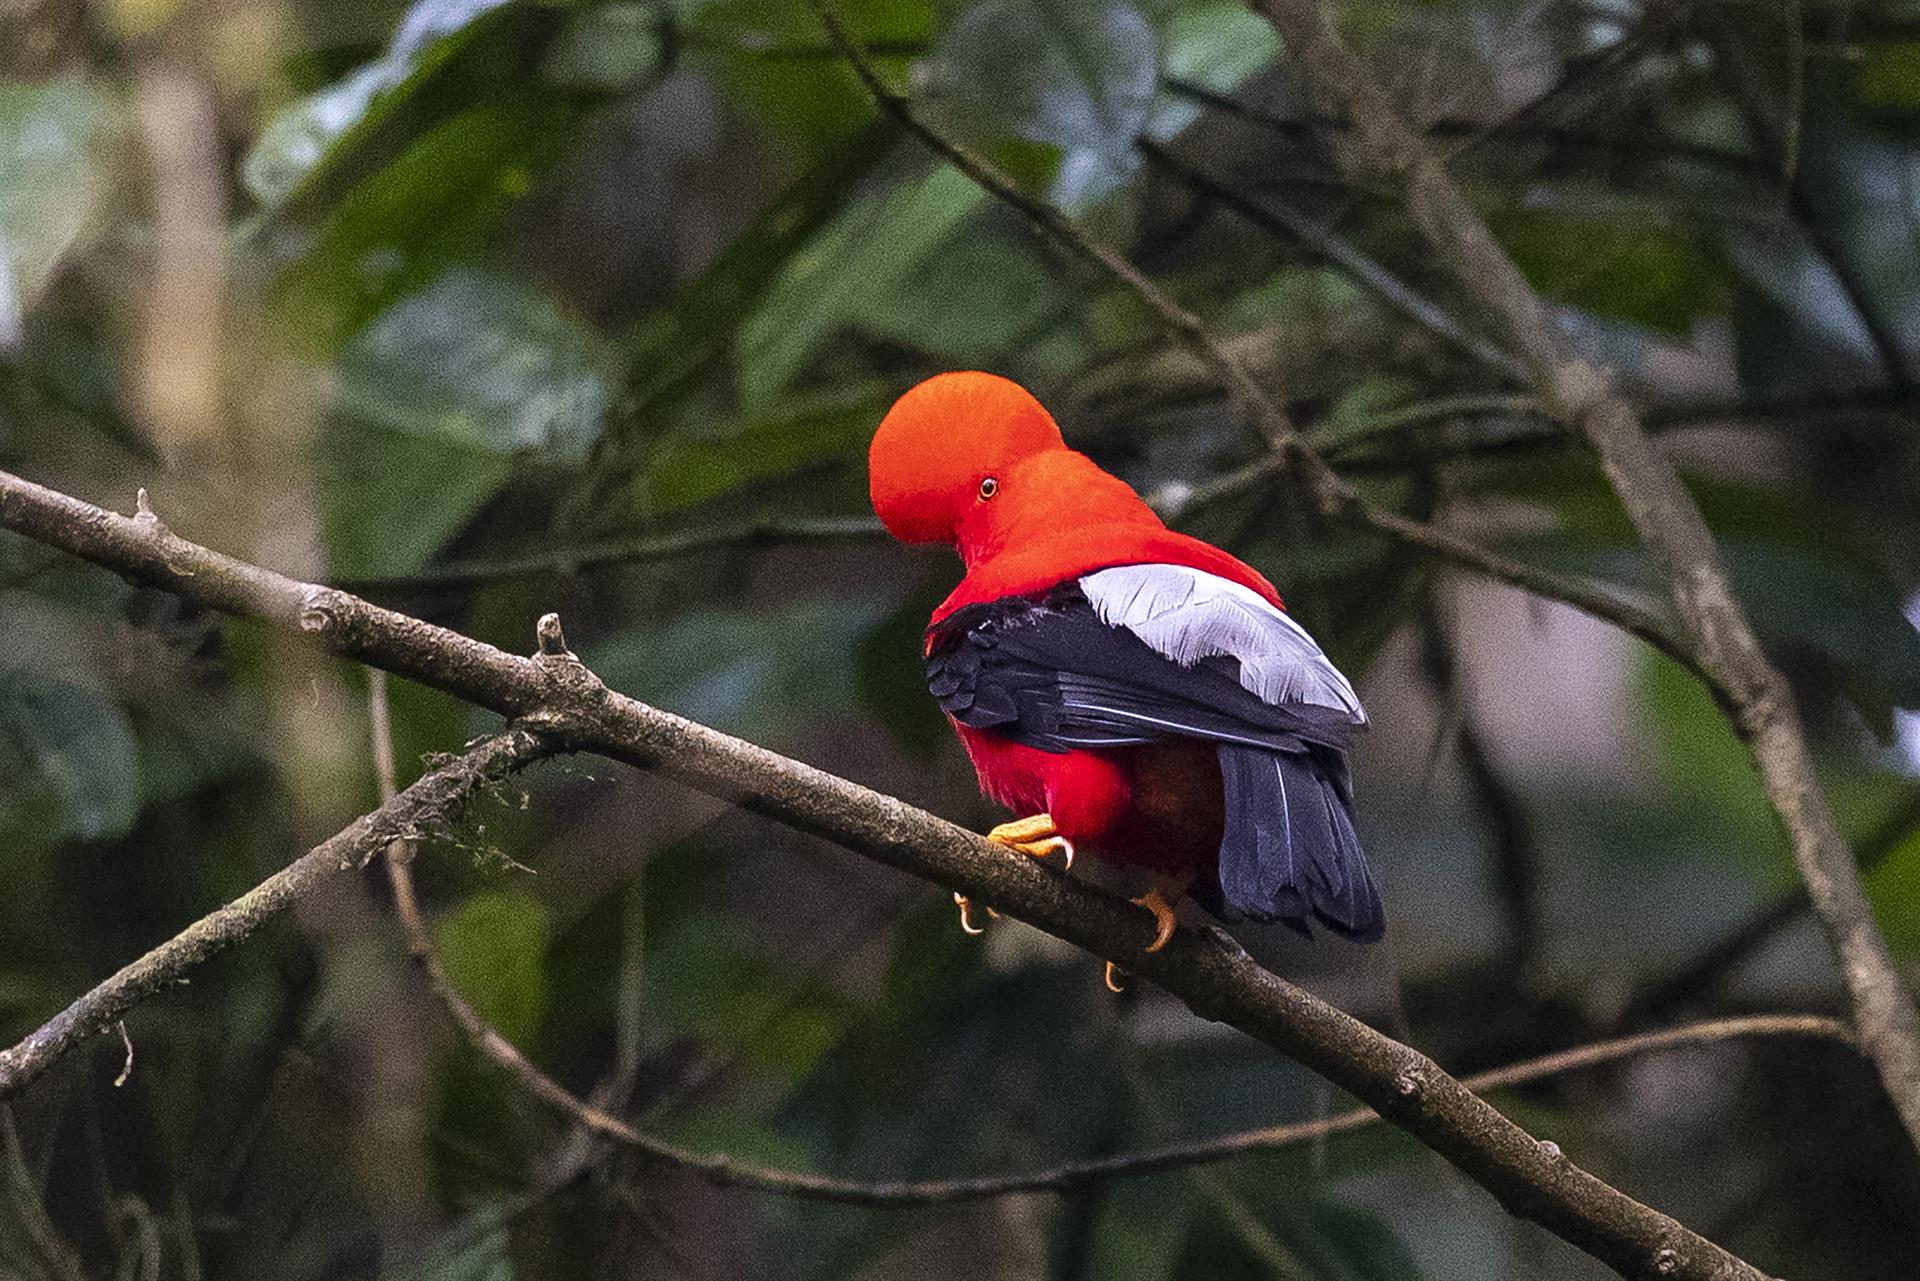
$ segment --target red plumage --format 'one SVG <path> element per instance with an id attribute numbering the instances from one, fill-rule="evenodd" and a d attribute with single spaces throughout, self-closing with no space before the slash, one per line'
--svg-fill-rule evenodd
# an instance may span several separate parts
<path id="1" fill-rule="evenodd" d="M 879 425 L 869 454 L 873 506 L 889 530 L 907 542 L 947 542 L 961 554 L 966 575 L 932 615 L 927 652 L 932 663 L 942 627 L 987 610 L 1020 609 L 1088 581 L 1086 576 L 1118 566 L 1181 567 L 1248 590 L 1253 608 L 1277 615 L 1282 600 L 1259 572 L 1219 548 L 1170 529 L 1130 487 L 1066 445 L 1054 420 L 1032 395 L 1009 380 L 982 372 L 937 375 L 904 394 Z M 1155 872 L 1176 892 L 1202 876 L 1212 884 L 1227 822 L 1219 741 L 1177 733 L 1087 745 L 1000 723 L 1015 717 L 975 715 L 966 723 L 948 708 L 986 794 L 1022 815 L 1045 811 L 1058 834 L 1098 855 Z M 1192 669 L 1198 658 L 1148 656 L 1169 671 Z M 1299 631 L 1315 659 L 1319 650 Z M 1239 658 L 1229 649 L 1203 651 Z M 1090 603 L 1075 598 L 1083 616 Z M 1125 642 L 1148 653 L 1131 635 Z"/>

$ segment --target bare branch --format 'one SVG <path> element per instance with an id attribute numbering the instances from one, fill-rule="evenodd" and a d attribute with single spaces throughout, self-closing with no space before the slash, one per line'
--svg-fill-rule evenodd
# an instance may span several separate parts
<path id="1" fill-rule="evenodd" d="M 1770 800 L 1789 832 L 1799 870 L 1836 953 L 1860 1034 L 1913 1141 L 1920 1146 L 1920 1021 L 1872 915 L 1854 860 L 1821 791 L 1789 686 L 1764 654 L 1735 595 L 1717 543 L 1670 461 L 1654 448 L 1635 410 L 1611 390 L 1608 377 L 1572 354 L 1560 326 L 1420 136 L 1407 125 L 1367 66 L 1341 41 L 1313 0 L 1249 0 L 1271 21 L 1324 106 L 1348 116 L 1355 144 L 1341 153 L 1348 170 L 1397 191 L 1442 266 L 1452 272 L 1526 364 L 1550 414 L 1587 438 L 1641 538 L 1665 572 L 1696 668 L 1705 672 L 1753 754 Z"/>
<path id="2" fill-rule="evenodd" d="M 1128 290 L 1196 357 L 1258 429 L 1274 456 L 1248 466 L 1288 475 L 1300 483 L 1321 514 L 1366 527 L 1484 575 L 1547 598 L 1560 601 L 1635 635 L 1708 680 L 1688 651 L 1669 635 L 1664 621 L 1605 589 L 1515 560 L 1439 526 L 1414 520 L 1373 504 L 1336 471 L 1299 434 L 1283 406 L 1209 333 L 1199 317 L 1173 299 L 1123 256 L 1092 238 L 1056 207 L 1031 195 L 982 157 L 939 132 L 918 115 L 909 100 L 888 86 L 825 0 L 807 0 L 882 110 L 977 185 L 1025 216 L 1048 237 Z"/>
<path id="3" fill-rule="evenodd" d="M 1752 1266 L 1578 1167 L 1557 1146 L 1536 1140 L 1416 1050 L 1395 1041 L 1261 967 L 1225 933 L 1181 928 L 1160 952 L 1143 952 L 1155 926 L 1148 912 L 897 800 L 610 691 L 564 650 L 557 628 L 542 624 L 544 654 L 525 659 L 333 589 L 295 581 L 187 542 L 150 516 L 122 517 L 0 471 L 0 525 L 201 604 L 273 622 L 327 651 L 407 676 L 512 718 L 564 750 L 591 750 L 665 775 L 1012 915 L 1161 985 L 1201 1017 L 1227 1023 L 1319 1073 L 1454 1163 L 1516 1215 L 1531 1219 L 1631 1277 L 1761 1281 Z M 406 834 L 404 827 L 370 821 L 357 823 L 356 855 L 369 853 Z"/>
<path id="4" fill-rule="evenodd" d="M 355 592 L 404 592 L 469 586 L 529 577 L 551 577 L 617 565 L 675 559 L 722 549 L 862 541 L 884 537 L 885 529 L 872 517 L 834 517 L 808 520 L 768 520 L 738 527 L 696 528 L 597 543 L 586 547 L 550 550 L 496 559 L 455 561 L 409 574 L 345 582 L 340 585 Z"/>
<path id="5" fill-rule="evenodd" d="M 1136 139 L 1136 148 L 1154 164 L 1165 170 L 1196 196 L 1216 202 L 1265 232 L 1299 244 L 1337 267 L 1387 305 L 1507 379 L 1521 379 L 1523 372 L 1510 356 L 1466 328 L 1458 320 L 1344 238 L 1272 196 L 1262 201 L 1186 163 L 1161 144 L 1144 135 Z"/>
<path id="6" fill-rule="evenodd" d="M 393 840 L 417 836 L 447 822 L 473 792 L 552 751 L 536 734 L 514 727 L 479 744 L 431 772 L 389 802 L 361 818 L 243 896 L 198 921 L 95 987 L 11 1049 L 0 1051 L 0 1100 L 14 1096 L 75 1046 L 100 1033 L 111 1031 L 120 1017 L 136 1005 L 175 984 L 205 960 L 251 935 L 269 920 L 329 878 L 358 869 Z"/>

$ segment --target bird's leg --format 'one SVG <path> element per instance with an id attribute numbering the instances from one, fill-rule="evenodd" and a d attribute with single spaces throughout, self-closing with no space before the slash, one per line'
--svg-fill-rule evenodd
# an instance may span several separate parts
<path id="1" fill-rule="evenodd" d="M 1070 870 L 1074 856 L 1074 847 L 1068 839 L 1059 835 L 1050 813 L 1041 813 L 1029 817 L 998 825 L 987 833 L 988 839 L 1036 858 L 1045 858 L 1057 853 L 1064 853 L 1064 866 Z"/>

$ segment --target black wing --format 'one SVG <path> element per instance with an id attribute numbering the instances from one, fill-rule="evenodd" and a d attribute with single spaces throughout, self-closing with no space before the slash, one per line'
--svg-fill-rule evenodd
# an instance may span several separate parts
<path id="1" fill-rule="evenodd" d="M 1259 919 L 1280 919 L 1301 928 L 1311 915 L 1344 936 L 1370 942 L 1380 936 L 1385 920 L 1353 826 L 1343 748 L 1357 725 L 1351 715 L 1318 704 L 1272 704 L 1243 686 L 1234 659 L 1217 656 L 1182 665 L 1124 627 L 1104 623 L 1078 587 L 1068 585 L 1041 599 L 1011 597 L 963 608 L 942 620 L 929 633 L 926 665 L 929 690 L 956 722 L 1050 752 L 1143 744 L 1175 736 L 1216 743 L 1224 786 L 1226 824 L 1219 859 L 1219 886 L 1225 906 Z"/>

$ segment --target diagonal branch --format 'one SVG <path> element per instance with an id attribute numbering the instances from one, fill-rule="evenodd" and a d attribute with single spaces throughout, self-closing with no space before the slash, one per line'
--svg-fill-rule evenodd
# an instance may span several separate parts
<path id="1" fill-rule="evenodd" d="M 1637 412 L 1611 389 L 1607 376 L 1573 354 L 1558 323 L 1420 136 L 1408 126 L 1365 64 L 1340 39 L 1313 0 L 1249 0 L 1273 24 L 1322 104 L 1350 118 L 1355 144 L 1341 154 L 1349 170 L 1395 190 L 1441 265 L 1455 276 L 1524 362 L 1551 415 L 1588 439 L 1632 522 L 1669 582 L 1690 655 L 1722 699 L 1734 726 L 1753 754 L 1769 798 L 1788 831 L 1799 870 L 1837 956 L 1861 1038 L 1912 1140 L 1920 1146 L 1920 1020 L 1874 920 L 1854 859 L 1821 790 L 1789 685 L 1764 654 L 1735 594 L 1714 536 L 1670 461 L 1654 448 Z"/>
<path id="2" fill-rule="evenodd" d="M 1523 373 L 1509 355 L 1469 330 L 1437 304 L 1417 293 L 1413 288 L 1340 235 L 1273 196 L 1261 200 L 1185 162 L 1148 135 L 1135 139 L 1136 149 L 1199 198 L 1214 201 L 1267 233 L 1300 245 L 1341 270 L 1385 304 L 1504 378 L 1519 379 Z"/>
<path id="3" fill-rule="evenodd" d="M 1196 314 L 1176 301 L 1122 255 L 1091 237 L 1054 205 L 1031 195 L 989 161 L 939 132 L 916 112 L 911 102 L 889 86 L 825 0 L 807 0 L 880 108 L 932 151 L 993 196 L 1022 214 L 1050 239 L 1127 290 L 1185 345 L 1251 420 L 1273 455 L 1248 466 L 1282 472 L 1298 482 L 1322 514 L 1367 528 L 1533 594 L 1560 601 L 1633 634 L 1706 679 L 1687 651 L 1669 634 L 1665 622 L 1606 590 L 1497 553 L 1441 526 L 1414 520 L 1372 503 L 1322 458 L 1296 429 L 1284 406 L 1212 336 Z"/>
<path id="4" fill-rule="evenodd" d="M 571 1091 L 532 1062 L 457 991 L 434 950 L 431 932 L 420 909 L 411 870 L 417 843 L 403 838 L 388 845 L 384 859 L 395 906 L 413 960 L 448 1017 L 479 1053 L 507 1073 L 530 1095 L 573 1122 L 581 1131 L 720 1184 L 802 1199 L 875 1208 L 907 1208 L 1041 1192 L 1063 1194 L 1091 1185 L 1192 1168 L 1255 1153 L 1273 1153 L 1371 1126 L 1382 1119 L 1372 1108 L 1359 1107 L 1312 1121 L 1275 1125 L 1007 1175 L 906 1181 L 850 1180 L 760 1166 L 724 1155 L 692 1152 L 645 1132 Z M 1816 1016 L 1768 1015 L 1714 1020 L 1605 1040 L 1533 1058 L 1461 1079 L 1462 1086 L 1479 1093 L 1533 1083 L 1564 1074 L 1667 1051 L 1753 1039 L 1827 1039 L 1858 1049 L 1849 1029 L 1839 1021 Z M 384 804 L 397 793 L 386 672 L 369 667 L 369 716 L 376 777 Z"/>
<path id="5" fill-rule="evenodd" d="M 873 517 L 827 517 L 795 520 L 766 520 L 739 526 L 683 529 L 594 543 L 585 547 L 555 549 L 495 559 L 451 561 L 412 573 L 342 583 L 351 590 L 395 593 L 468 587 L 522 578 L 551 578 L 611 566 L 675 559 L 714 551 L 861 541 L 885 536 L 885 529 Z"/>
<path id="6" fill-rule="evenodd" d="M 549 753 L 551 748 L 539 735 L 512 727 L 458 755 L 233 902 L 198 921 L 95 987 L 11 1049 L 0 1051 L 0 1100 L 17 1094 L 67 1052 L 104 1030 L 133 1006 L 171 986 L 210 957 L 250 936 L 268 921 L 333 876 L 358 869 L 392 841 L 417 837 L 449 822 L 473 793 Z"/>
<path id="7" fill-rule="evenodd" d="M 202 605 L 271 622 L 334 654 L 399 673 L 511 718 L 563 750 L 590 750 L 664 775 L 1012 915 L 1157 983 L 1202 1017 L 1229 1024 L 1324 1076 L 1455 1164 L 1518 1216 L 1531 1219 L 1630 1277 L 1760 1281 L 1763 1274 L 1671 1218 L 1635 1200 L 1574 1164 L 1557 1145 L 1533 1138 L 1418 1051 L 1395 1041 L 1261 967 L 1224 932 L 1180 929 L 1161 952 L 1143 952 L 1155 925 L 1145 911 L 893 798 L 610 691 L 568 653 L 555 615 L 539 620 L 540 652 L 530 660 L 326 587 L 295 581 L 191 543 L 166 528 L 141 499 L 139 514 L 127 518 L 0 471 L 0 525 Z M 404 834 L 386 826 L 369 850 Z"/>

